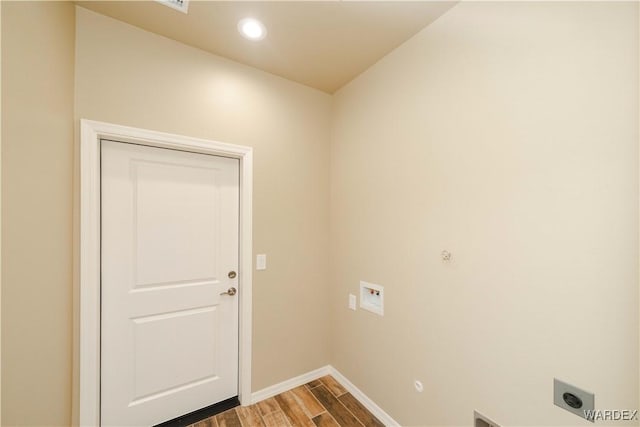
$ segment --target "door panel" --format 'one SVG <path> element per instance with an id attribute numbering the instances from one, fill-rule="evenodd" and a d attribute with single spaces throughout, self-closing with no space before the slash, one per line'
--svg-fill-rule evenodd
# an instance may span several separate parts
<path id="1" fill-rule="evenodd" d="M 217 361 L 215 350 L 219 344 L 216 326 L 219 322 L 216 306 L 197 309 L 183 310 L 171 313 L 147 316 L 133 319 L 134 339 L 134 390 L 133 397 L 135 401 L 145 398 L 161 391 L 167 391 L 177 387 L 183 387 L 198 381 L 217 379 Z M 164 368 L 174 365 L 180 367 L 174 371 L 168 371 Z M 166 334 L 171 334 L 172 340 L 166 340 Z"/>
<path id="2" fill-rule="evenodd" d="M 220 295 L 231 286 L 238 287 L 238 278 L 228 278 L 228 272 L 238 270 L 239 161 L 232 159 L 102 140 L 102 207 L 101 420 L 103 425 L 154 425 L 237 395 L 238 365 L 238 296 Z"/>
<path id="3" fill-rule="evenodd" d="M 215 239 L 220 233 L 220 221 L 218 209 L 220 205 L 220 186 L 217 169 L 172 163 L 163 163 L 134 160 L 131 164 L 134 184 L 135 248 L 136 287 L 155 286 L 191 280 L 216 280 L 219 243 Z M 187 253 L 189 257 L 182 257 L 180 264 L 172 262 L 178 257 Z"/>

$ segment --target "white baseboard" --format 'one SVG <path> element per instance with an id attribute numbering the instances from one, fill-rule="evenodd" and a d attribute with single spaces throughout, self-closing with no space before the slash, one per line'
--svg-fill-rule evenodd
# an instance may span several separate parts
<path id="1" fill-rule="evenodd" d="M 396 421 L 379 406 L 336 369 L 333 366 L 329 365 L 329 374 L 345 388 L 350 393 L 381 422 L 388 427 L 400 426 L 400 424 Z"/>
<path id="2" fill-rule="evenodd" d="M 318 369 L 314 370 L 293 378 L 284 381 L 255 392 L 251 396 L 251 403 L 253 404 L 287 391 L 329 374 L 331 366 L 327 365 Z"/>
<path id="3" fill-rule="evenodd" d="M 331 364 L 314 370 L 255 392 L 251 396 L 251 403 L 256 403 L 317 379 L 326 375 L 331 375 L 337 381 L 350 393 L 381 422 L 388 427 L 399 426 L 399 424 L 372 400 L 367 396 L 336 369 Z"/>

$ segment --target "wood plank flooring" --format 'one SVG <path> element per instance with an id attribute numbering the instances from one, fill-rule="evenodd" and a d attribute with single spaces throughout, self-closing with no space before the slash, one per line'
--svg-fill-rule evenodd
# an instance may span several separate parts
<path id="1" fill-rule="evenodd" d="M 326 376 L 250 406 L 244 407 L 237 407 L 192 425 L 189 427 L 353 427 L 383 427 L 382 423 L 378 420 L 359 402 L 331 376 Z"/>

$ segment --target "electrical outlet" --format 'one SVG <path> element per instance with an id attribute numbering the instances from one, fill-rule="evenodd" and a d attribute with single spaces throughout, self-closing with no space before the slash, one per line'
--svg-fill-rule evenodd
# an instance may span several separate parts
<path id="1" fill-rule="evenodd" d="M 349 297 L 348 308 L 355 311 L 356 309 L 357 302 L 356 301 L 356 296 L 353 294 L 349 294 Z"/>
<path id="2" fill-rule="evenodd" d="M 595 420 L 587 418 L 587 414 L 593 411 L 595 407 L 595 396 L 594 394 L 564 382 L 554 377 L 554 404 L 559 407 L 568 411 L 580 417 L 587 419 L 592 422 L 595 422 Z"/>

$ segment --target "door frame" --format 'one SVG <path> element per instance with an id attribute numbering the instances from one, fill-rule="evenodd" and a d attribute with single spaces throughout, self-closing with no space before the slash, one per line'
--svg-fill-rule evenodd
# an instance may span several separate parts
<path id="1" fill-rule="evenodd" d="M 79 375 L 78 388 L 79 426 L 100 426 L 100 307 L 100 262 L 101 258 L 100 215 L 101 211 L 100 200 L 100 139 L 108 139 L 128 143 L 235 158 L 240 161 L 239 266 L 239 338 L 238 391 L 241 405 L 251 404 L 252 264 L 252 215 L 253 149 L 249 147 L 101 122 L 80 119 L 80 238 L 79 257 L 80 261 L 79 284 Z"/>

